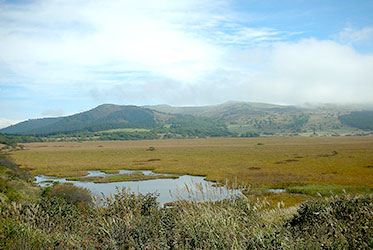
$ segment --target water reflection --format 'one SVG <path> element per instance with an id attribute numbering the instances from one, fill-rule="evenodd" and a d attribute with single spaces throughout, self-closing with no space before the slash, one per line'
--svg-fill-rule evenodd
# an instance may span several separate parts
<path id="1" fill-rule="evenodd" d="M 225 187 L 214 187 L 212 182 L 205 181 L 203 177 L 199 176 L 183 175 L 176 179 L 158 179 L 139 181 L 132 181 L 108 183 L 99 183 L 76 181 L 67 181 L 66 178 L 59 178 L 40 175 L 35 177 L 37 183 L 41 186 L 49 186 L 55 181 L 62 183 L 70 182 L 77 186 L 89 189 L 93 195 L 99 195 L 103 194 L 107 196 L 114 193 L 117 188 L 121 189 L 124 187 L 134 192 L 145 194 L 154 192 L 159 193 L 158 201 L 162 204 L 182 199 L 199 201 L 204 200 L 216 200 L 230 197 L 233 195 L 240 195 L 240 190 L 230 190 Z M 88 171 L 87 177 L 101 176 L 104 177 L 122 174 L 128 174 L 139 171 L 121 170 L 116 174 L 109 174 L 99 171 Z M 151 171 L 140 171 L 147 175 L 153 175 L 158 174 Z"/>

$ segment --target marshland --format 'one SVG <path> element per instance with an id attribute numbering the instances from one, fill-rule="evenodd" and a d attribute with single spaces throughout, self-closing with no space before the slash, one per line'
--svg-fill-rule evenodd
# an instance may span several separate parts
<path id="1" fill-rule="evenodd" d="M 199 176 L 204 176 L 206 180 L 231 185 L 237 184 L 241 186 L 249 187 L 253 190 L 262 190 L 266 188 L 287 188 L 289 192 L 314 196 L 318 193 L 328 194 L 330 190 L 336 193 L 341 193 L 343 189 L 358 193 L 371 191 L 373 187 L 373 173 L 370 167 L 373 163 L 373 148 L 372 137 L 264 137 L 262 138 L 220 138 L 198 139 L 168 140 L 112 141 L 82 142 L 36 143 L 24 144 L 24 150 L 15 151 L 10 154 L 11 158 L 22 167 L 29 169 L 33 175 L 44 175 L 84 179 L 89 170 L 111 171 L 118 170 L 151 170 L 157 174 L 159 178 L 170 177 L 161 174 L 179 174 Z M 138 181 L 146 176 L 137 175 Z M 132 180 L 136 180 L 136 176 L 132 176 Z M 150 152 L 149 147 L 155 148 Z M 157 176 L 148 176 L 153 179 Z"/>
<path id="2" fill-rule="evenodd" d="M 320 247 L 369 249 L 372 245 L 373 227 L 372 179 L 373 145 L 371 137 L 319 137 L 315 138 L 297 137 L 270 137 L 266 138 L 220 138 L 171 140 L 39 143 L 24 143 L 22 149 L 2 152 L 1 169 L 1 243 L 3 248 L 15 247 L 28 248 L 136 248 L 179 248 L 183 249 L 200 248 L 301 248 Z M 126 188 L 116 188 L 114 184 L 137 181 L 138 185 L 147 185 L 144 177 L 159 178 L 178 178 L 184 175 L 192 175 L 231 188 L 240 188 L 240 194 L 211 199 L 208 193 L 215 193 L 212 185 L 200 191 L 204 199 L 184 199 L 180 196 L 171 203 L 164 204 L 158 200 L 157 185 L 154 192 L 139 192 Z M 91 182 L 110 182 L 113 191 L 104 195 L 95 195 L 88 189 L 74 185 L 74 181 Z M 39 187 L 35 183 L 35 176 L 44 176 L 55 181 Z M 57 182 L 58 178 L 65 178 L 67 183 Z M 271 189 L 286 191 L 274 193 Z M 193 186 L 189 190 L 193 195 Z"/>

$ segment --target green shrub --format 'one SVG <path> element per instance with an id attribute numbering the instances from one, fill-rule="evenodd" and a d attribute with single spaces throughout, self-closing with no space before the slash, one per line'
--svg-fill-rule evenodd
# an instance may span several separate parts
<path id="1" fill-rule="evenodd" d="M 326 200 L 307 202 L 302 204 L 298 211 L 298 214 L 284 226 L 291 239 L 292 243 L 295 248 L 316 248 L 349 249 L 371 249 L 373 245 L 373 201 L 371 197 L 367 196 L 359 196 L 351 197 L 347 195 L 330 197 Z"/>
<path id="2" fill-rule="evenodd" d="M 75 186 L 73 185 L 57 184 L 52 187 L 46 194 L 50 197 L 60 197 L 70 202 L 75 203 L 82 203 L 80 202 L 87 203 L 92 203 L 92 200 L 91 193 L 88 189 L 80 187 Z"/>
<path id="3" fill-rule="evenodd" d="M 249 131 L 251 132 L 248 132 L 241 134 L 241 137 L 258 137 L 261 135 L 255 132 Z"/>

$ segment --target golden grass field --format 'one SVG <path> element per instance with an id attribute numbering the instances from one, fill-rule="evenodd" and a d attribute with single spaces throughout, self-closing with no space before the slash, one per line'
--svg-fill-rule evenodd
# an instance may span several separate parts
<path id="1" fill-rule="evenodd" d="M 87 170 L 109 170 L 122 169 L 153 170 L 159 173 L 167 173 L 201 175 L 212 181 L 235 183 L 253 187 L 293 187 L 294 192 L 303 193 L 296 188 L 307 186 L 304 190 L 337 190 L 343 188 L 361 190 L 370 192 L 373 188 L 373 137 L 269 137 L 265 138 L 224 138 L 164 140 L 124 141 L 70 142 L 38 143 L 24 143 L 25 150 L 14 151 L 11 155 L 15 162 L 37 174 L 72 177 L 85 175 Z M 154 147 L 155 151 L 150 151 L 148 147 Z"/>

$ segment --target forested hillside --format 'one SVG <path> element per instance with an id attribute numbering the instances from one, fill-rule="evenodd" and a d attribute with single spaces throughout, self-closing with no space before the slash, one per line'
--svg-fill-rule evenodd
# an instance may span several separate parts
<path id="1" fill-rule="evenodd" d="M 0 133 L 28 135 L 45 135 L 84 131 L 91 132 L 111 129 L 124 128 L 154 128 L 158 123 L 155 116 L 154 111 L 136 106 L 122 106 L 106 104 L 96 107 L 95 109 L 70 116 L 57 118 L 48 118 L 26 121 L 1 130 Z"/>
<path id="2" fill-rule="evenodd" d="M 136 106 L 125 106 L 109 104 L 101 105 L 91 110 L 66 117 L 35 119 L 26 121 L 0 130 L 0 134 L 8 135 L 61 137 L 68 138 L 98 140 L 102 139 L 111 140 L 202 137 L 231 136 L 240 136 L 244 137 L 276 135 L 287 136 L 299 135 L 312 136 L 325 135 L 329 136 L 350 135 L 365 135 L 373 132 L 373 111 L 362 111 L 357 107 L 330 105 L 300 107 L 257 103 L 235 102 L 230 102 L 219 105 L 194 107 L 174 107 L 166 105 L 146 106 L 142 107 Z M 23 141 L 40 141 L 40 138 L 27 138 Z"/>
<path id="3" fill-rule="evenodd" d="M 373 111 L 359 111 L 355 112 L 350 113 L 352 114 L 344 115 L 340 116 L 339 118 L 342 123 L 347 125 L 353 127 L 365 130 L 373 130 Z"/>

